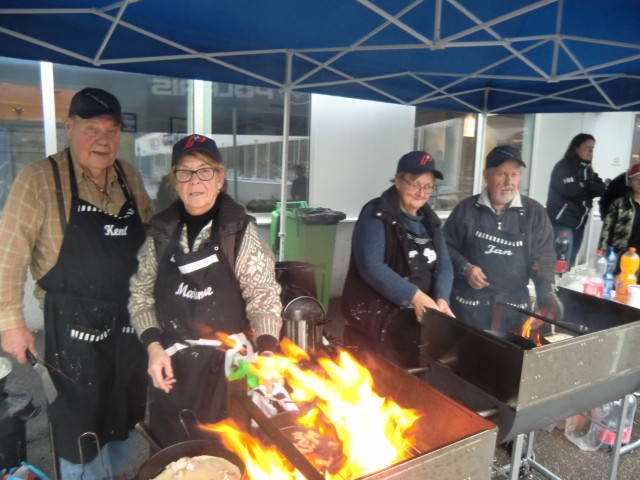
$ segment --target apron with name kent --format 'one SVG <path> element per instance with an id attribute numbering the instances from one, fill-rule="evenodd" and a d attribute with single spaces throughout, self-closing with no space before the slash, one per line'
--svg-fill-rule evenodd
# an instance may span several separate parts
<path id="1" fill-rule="evenodd" d="M 53 430 L 58 455 L 72 463 L 81 463 L 78 438 L 87 431 L 97 434 L 101 446 L 112 440 L 124 440 L 137 421 L 144 418 L 146 394 L 146 353 L 130 325 L 127 307 L 129 280 L 137 267 L 136 254 L 144 239 L 143 225 L 118 163 L 114 164 L 126 200 L 118 215 L 111 215 L 79 197 L 72 159 L 68 157 L 72 198 L 68 225 L 65 216 L 57 166 L 52 160 L 58 193 L 58 204 L 64 235 L 57 263 L 37 282 L 45 291 L 45 360 L 66 376 L 50 371 L 59 396 L 49 408 L 48 414 Z M 88 463 L 98 452 L 90 440 L 83 444 L 83 460 Z"/>
<path id="2" fill-rule="evenodd" d="M 528 280 L 528 248 L 524 231 L 524 209 L 519 212 L 519 233 L 509 233 L 502 230 L 499 222 L 487 215 L 479 215 L 474 224 L 474 235 L 470 250 L 469 261 L 482 269 L 490 285 L 480 290 L 473 289 L 465 279 L 455 279 L 452 296 L 452 310 L 458 319 L 479 329 L 491 329 L 494 302 L 501 301 L 521 308 L 530 309 L 530 300 L 527 286 Z M 506 317 L 501 319 L 500 330 L 509 330 L 516 326 Z"/>
<path id="3" fill-rule="evenodd" d="M 193 429 L 187 434 L 185 423 L 192 423 L 193 417 L 202 423 L 214 423 L 226 417 L 226 378 L 224 370 L 225 353 L 215 346 L 191 345 L 186 340 L 213 339 L 217 331 L 231 334 L 248 331 L 249 325 L 238 281 L 229 261 L 223 255 L 216 226 L 212 226 L 212 235 L 197 251 L 183 253 L 179 243 L 185 223 L 180 222 L 159 262 L 155 289 L 156 309 L 162 331 L 161 344 L 170 355 L 175 381 L 169 394 L 151 385 L 149 396 L 150 428 L 165 444 L 170 445 L 205 434 L 198 429 Z"/>

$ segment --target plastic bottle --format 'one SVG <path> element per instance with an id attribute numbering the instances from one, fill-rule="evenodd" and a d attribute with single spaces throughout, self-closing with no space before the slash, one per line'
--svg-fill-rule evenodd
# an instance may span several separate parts
<path id="1" fill-rule="evenodd" d="M 596 255 L 592 261 L 589 270 L 589 275 L 583 286 L 583 293 L 601 298 L 603 298 L 604 290 L 604 281 L 603 277 L 606 272 L 607 266 L 606 260 L 601 250 L 597 250 Z"/>
<path id="2" fill-rule="evenodd" d="M 621 271 L 616 280 L 616 289 L 615 300 L 621 303 L 627 303 L 627 286 L 638 283 L 636 273 L 640 265 L 640 256 L 637 255 L 635 247 L 631 247 L 620 257 L 620 265 Z"/>
<path id="3" fill-rule="evenodd" d="M 611 299 L 613 294 L 615 282 L 615 278 L 613 273 L 617 265 L 617 256 L 615 253 L 614 247 L 609 246 L 605 257 L 607 262 L 607 267 L 606 272 L 603 277 L 604 285 L 604 289 L 603 298 L 609 300 Z"/>
<path id="4" fill-rule="evenodd" d="M 603 405 L 593 410 L 592 413 L 594 420 L 598 421 L 603 426 L 592 423 L 594 433 L 596 438 L 595 443 L 602 450 L 607 451 L 611 450 L 615 442 L 619 418 L 622 410 L 624 398 Z M 629 397 L 628 409 L 626 416 L 623 420 L 622 445 L 628 444 L 631 438 L 633 423 L 637 405 L 635 397 L 632 393 Z"/>
<path id="5" fill-rule="evenodd" d="M 566 232 L 562 232 L 555 240 L 556 262 L 556 273 L 561 275 L 567 271 L 567 262 L 566 253 L 569 246 L 569 241 Z"/>

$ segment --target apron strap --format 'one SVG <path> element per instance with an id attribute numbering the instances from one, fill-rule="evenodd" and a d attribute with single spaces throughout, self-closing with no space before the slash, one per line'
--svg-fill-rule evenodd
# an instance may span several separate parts
<path id="1" fill-rule="evenodd" d="M 126 176 L 125 176 L 119 161 L 116 159 L 113 165 L 117 175 L 120 184 L 124 194 L 126 198 L 132 202 L 136 211 L 138 211 L 134 196 L 131 191 L 126 182 Z"/>
<path id="2" fill-rule="evenodd" d="M 61 181 L 59 169 L 54 159 L 49 156 L 49 160 L 51 164 L 53 172 L 55 184 L 57 201 L 60 221 L 63 235 L 65 233 L 67 225 L 67 221 L 65 209 L 64 204 L 64 199 L 62 191 Z"/>

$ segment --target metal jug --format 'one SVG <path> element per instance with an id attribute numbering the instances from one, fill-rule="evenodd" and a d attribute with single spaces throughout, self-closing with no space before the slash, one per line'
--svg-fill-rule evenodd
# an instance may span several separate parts
<path id="1" fill-rule="evenodd" d="M 326 316 L 325 311 L 322 305 L 317 299 L 307 296 L 300 296 L 290 301 L 283 310 L 282 315 L 284 336 L 296 344 L 303 350 L 308 353 L 316 349 L 322 338 L 322 326 L 326 321 Z"/>

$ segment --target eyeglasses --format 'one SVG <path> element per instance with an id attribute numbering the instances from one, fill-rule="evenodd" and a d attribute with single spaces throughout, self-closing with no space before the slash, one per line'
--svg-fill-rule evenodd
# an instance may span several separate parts
<path id="1" fill-rule="evenodd" d="M 422 186 L 417 185 L 410 182 L 404 177 L 401 177 L 404 182 L 405 182 L 407 186 L 407 190 L 412 193 L 422 192 L 427 193 L 431 193 L 435 191 L 436 187 L 435 185 L 431 184 L 426 185 Z"/>
<path id="2" fill-rule="evenodd" d="M 212 180 L 215 174 L 216 169 L 208 167 L 195 170 L 188 170 L 184 169 L 176 170 L 175 173 L 176 180 L 179 182 L 184 183 L 190 182 L 194 173 L 200 181 L 207 181 Z"/>

